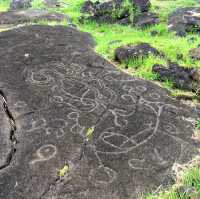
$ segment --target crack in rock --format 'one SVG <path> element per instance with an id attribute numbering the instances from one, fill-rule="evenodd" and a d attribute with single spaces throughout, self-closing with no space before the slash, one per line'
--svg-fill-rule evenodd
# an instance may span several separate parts
<path id="1" fill-rule="evenodd" d="M 10 126 L 10 133 L 9 138 L 11 142 L 11 149 L 8 155 L 7 156 L 5 163 L 6 164 L 4 164 L 0 166 L 0 170 L 5 168 L 9 166 L 11 162 L 16 151 L 16 147 L 17 143 L 18 142 L 15 134 L 17 130 L 16 123 L 14 118 L 10 110 L 9 111 L 8 103 L 7 99 L 3 91 L 1 89 L 0 91 L 0 95 L 3 100 L 3 109 L 6 115 L 6 116 L 8 119 Z"/>

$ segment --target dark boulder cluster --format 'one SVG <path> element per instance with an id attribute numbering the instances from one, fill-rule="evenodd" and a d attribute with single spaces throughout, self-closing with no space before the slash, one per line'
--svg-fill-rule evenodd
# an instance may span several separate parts
<path id="1" fill-rule="evenodd" d="M 94 20 L 101 23 L 113 23 L 117 22 L 121 24 L 128 24 L 131 22 L 130 19 L 130 13 L 129 9 L 130 9 L 132 5 L 127 1 L 129 3 L 128 7 L 126 4 L 125 6 L 124 0 L 118 0 L 103 2 L 102 3 L 99 1 L 93 2 L 89 0 L 85 2 L 81 10 L 82 13 L 85 13 L 90 15 L 88 18 L 92 20 Z"/>
<path id="2" fill-rule="evenodd" d="M 134 59 L 144 58 L 150 55 L 151 54 L 157 56 L 162 56 L 163 58 L 164 54 L 163 53 L 158 51 L 158 50 L 147 43 L 141 43 L 137 45 L 135 45 L 129 44 L 129 45 L 118 47 L 115 51 L 115 59 L 121 63 L 125 63 L 130 60 L 136 60 Z"/>
<path id="3" fill-rule="evenodd" d="M 169 31 L 175 31 L 178 36 L 187 36 L 185 35 L 189 32 L 197 33 L 200 33 L 200 8 L 190 7 L 188 8 L 181 8 L 176 10 L 169 16 L 169 20 L 168 25 Z"/>
<path id="4" fill-rule="evenodd" d="M 200 95 L 200 70 L 195 67 L 186 67 L 180 66 L 176 63 L 170 61 L 163 52 L 158 50 L 147 43 L 140 43 L 138 44 L 130 44 L 122 46 L 119 47 L 115 49 L 115 60 L 119 62 L 119 63 L 126 64 L 126 67 L 128 67 L 130 61 L 133 60 L 142 59 L 147 57 L 150 55 L 158 56 L 167 60 L 168 60 L 168 66 L 164 66 L 159 64 L 155 64 L 152 68 L 152 72 L 158 74 L 158 80 L 161 81 L 165 81 L 170 80 L 175 88 L 181 89 L 189 91 L 195 92 Z M 200 49 L 198 48 L 193 48 L 189 53 L 191 58 L 198 60 L 200 59 L 200 52 L 199 54 Z M 177 57 L 179 57 L 179 59 L 182 59 L 183 54 L 177 54 Z"/>
<path id="5" fill-rule="evenodd" d="M 197 94 L 200 90 L 200 70 L 199 70 L 196 68 L 186 68 L 178 65 L 178 64 L 171 62 L 169 62 L 169 66 L 168 67 L 162 66 L 164 65 L 155 64 L 152 69 L 153 72 L 158 74 L 159 76 L 159 80 L 163 81 L 170 80 L 172 81 L 174 87 L 177 88 L 186 90 L 191 91 L 197 92 Z"/>
<path id="6" fill-rule="evenodd" d="M 132 24 L 140 27 L 144 27 L 155 24 L 159 23 L 158 16 L 154 13 L 149 12 L 150 6 L 151 5 L 149 0 L 141 0 L 143 1 L 135 0 L 112 0 L 104 2 L 99 1 L 93 2 L 89 0 L 87 0 L 83 5 L 81 11 L 82 13 L 89 14 L 89 15 L 90 16 L 85 19 L 90 19 L 96 21 L 100 23 L 116 23 L 124 25 Z M 85 18 L 83 15 L 81 19 Z"/>

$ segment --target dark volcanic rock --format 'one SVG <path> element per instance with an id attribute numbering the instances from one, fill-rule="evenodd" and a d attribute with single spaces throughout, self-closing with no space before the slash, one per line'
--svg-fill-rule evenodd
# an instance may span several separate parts
<path id="1" fill-rule="evenodd" d="M 40 26 L 30 26 L 0 33 L 0 88 L 5 94 L 10 111 L 14 117 L 17 128 L 15 135 L 17 139 L 16 151 L 9 166 L 0 170 L 0 199 L 47 199 L 51 198 L 62 199 L 119 199 L 138 198 L 141 193 L 151 190 L 170 181 L 173 163 L 185 163 L 198 153 L 198 144 L 192 137 L 196 119 L 199 117 L 195 110 L 175 100 L 170 96 L 168 91 L 150 82 L 132 77 L 120 71 L 107 61 L 96 54 L 92 48 L 94 43 L 89 35 L 71 28 Z M 1 140 L 8 140 L 6 132 L 8 125 L 4 120 L 4 114 L 0 113 L 0 122 L 5 124 L 0 126 Z M 58 172 L 67 163 L 70 170 L 59 180 Z M 90 140 L 86 139 L 86 134 L 92 126 L 94 131 Z M 1 162 L 5 154 L 0 144 Z"/>
<path id="2" fill-rule="evenodd" d="M 176 32 L 178 36 L 186 36 L 186 33 L 189 32 L 194 32 L 199 33 L 200 31 L 200 8 L 196 8 L 193 7 L 189 8 L 180 8 L 175 11 L 169 16 L 169 20 L 168 25 L 170 31 L 174 31 Z"/>
<path id="3" fill-rule="evenodd" d="M 158 50 L 151 46 L 147 43 L 141 43 L 137 45 L 132 45 L 132 44 L 124 46 L 118 47 L 115 51 L 115 59 L 120 62 L 122 63 L 128 61 L 130 59 L 135 59 L 147 57 L 148 55 L 152 54 L 156 56 L 163 56 L 163 54 L 158 51 Z"/>
<path id="4" fill-rule="evenodd" d="M 142 28 L 149 26 L 154 25 L 159 23 L 159 19 L 157 15 L 158 14 L 147 12 L 143 12 L 145 13 L 142 13 L 139 15 L 135 17 L 133 24 L 139 27 L 143 27 Z"/>
<path id="5" fill-rule="evenodd" d="M 70 18 L 66 15 L 58 13 L 49 13 L 48 11 L 42 10 L 19 10 L 21 11 L 16 11 L 0 12 L 0 25 L 3 24 L 20 24 L 30 22 L 35 22 L 41 20 L 57 21 L 61 21 L 65 20 L 70 21 Z"/>
<path id="6" fill-rule="evenodd" d="M 96 15 L 88 17 L 87 19 L 95 21 L 98 23 L 105 23 L 112 24 L 117 22 L 116 19 L 113 18 L 111 14 L 107 14 L 100 16 Z"/>
<path id="7" fill-rule="evenodd" d="M 113 12 L 114 9 L 118 9 L 122 7 L 124 2 L 124 0 L 112 0 L 103 2 L 99 1 L 98 0 L 94 2 L 90 0 L 86 0 L 83 5 L 81 9 L 81 12 L 86 13 L 94 13 L 92 14 L 101 16 L 105 14 L 105 13 L 109 13 Z"/>
<path id="8" fill-rule="evenodd" d="M 96 5 L 94 15 L 97 16 L 102 16 L 106 14 L 112 14 L 115 7 L 115 3 L 112 1 L 108 1 L 106 2 L 101 3 L 97 4 Z"/>
<path id="9" fill-rule="evenodd" d="M 85 1 L 81 9 L 81 12 L 84 13 L 94 13 L 96 6 L 99 2 L 95 3 L 89 0 Z"/>
<path id="10" fill-rule="evenodd" d="M 171 80 L 176 88 L 185 89 L 191 91 L 193 91 L 198 92 L 200 88 L 200 72 L 198 69 L 192 68 L 185 68 L 180 66 L 175 63 L 169 63 L 169 67 L 168 68 L 157 64 L 153 66 L 153 72 L 157 73 L 159 74 L 159 78 L 161 81 L 170 80 Z"/>
<path id="11" fill-rule="evenodd" d="M 14 10 L 25 9 L 32 6 L 31 5 L 32 0 L 12 0 L 10 7 L 11 10 Z"/>
<path id="12" fill-rule="evenodd" d="M 145 12 L 149 11 L 149 9 L 151 5 L 150 1 L 148 0 L 132 0 L 134 5 L 136 5 L 141 12 Z"/>
<path id="13" fill-rule="evenodd" d="M 189 53 L 190 57 L 195 60 L 200 60 L 200 47 L 192 49 L 189 51 Z"/>
<path id="14" fill-rule="evenodd" d="M 116 23 L 123 25 L 127 25 L 131 23 L 131 21 L 129 17 L 124 18 L 117 21 L 119 22 Z"/>
<path id="15" fill-rule="evenodd" d="M 85 1 L 81 9 L 81 13 L 86 13 L 90 15 L 89 17 L 85 17 L 86 21 L 88 19 L 93 20 L 99 23 L 116 23 L 124 25 L 133 24 L 131 25 L 136 25 L 142 27 L 153 25 L 157 24 L 159 21 L 157 15 L 154 13 L 149 13 L 148 10 L 150 6 L 150 4 L 149 0 L 144 0 L 140 1 L 136 0 L 130 0 L 129 5 L 127 5 L 127 1 L 123 0 L 112 0 L 104 2 L 100 2 L 100 1 L 93 2 L 89 0 L 90 1 Z M 133 16 L 134 20 L 131 17 L 129 16 Z"/>
<path id="16" fill-rule="evenodd" d="M 94 2 L 94 3 L 90 1 L 86 1 L 82 8 L 82 12 L 85 12 L 91 14 L 91 15 L 88 19 L 94 20 L 98 22 L 99 23 L 117 23 L 118 20 L 122 20 L 130 15 L 128 10 L 124 10 L 119 12 L 121 13 L 119 16 L 117 10 L 124 9 L 122 8 L 123 4 L 123 0 L 113 0 L 111 1 L 101 2 L 101 3 L 98 1 Z"/>

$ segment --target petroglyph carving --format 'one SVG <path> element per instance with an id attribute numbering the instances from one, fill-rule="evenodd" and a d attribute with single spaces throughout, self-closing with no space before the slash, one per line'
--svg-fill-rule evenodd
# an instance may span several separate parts
<path id="1" fill-rule="evenodd" d="M 144 167 L 145 160 L 143 159 L 139 160 L 141 159 L 132 159 L 128 161 L 128 163 L 129 167 L 135 170 L 148 170 L 151 168 Z"/>
<path id="2" fill-rule="evenodd" d="M 32 132 L 36 130 L 45 128 L 47 124 L 45 119 L 43 118 L 36 120 L 32 120 L 31 127 L 26 131 L 28 132 Z"/>
<path id="3" fill-rule="evenodd" d="M 30 75 L 27 79 L 27 82 L 28 80 L 31 84 L 42 85 L 40 86 L 49 85 L 53 84 L 54 80 L 54 78 L 48 74 L 48 70 L 44 69 L 41 70 L 36 72 L 30 71 Z"/>
<path id="4" fill-rule="evenodd" d="M 51 144 L 46 144 L 48 145 L 44 145 L 39 148 L 36 152 L 36 158 L 31 161 L 30 164 L 33 165 L 36 163 L 41 162 L 47 161 L 55 157 L 57 153 L 57 147 Z"/>
<path id="5" fill-rule="evenodd" d="M 95 186 L 99 187 L 97 186 L 105 186 L 112 183 L 117 177 L 117 173 L 113 170 L 107 167 L 105 167 L 101 165 L 99 167 L 91 170 L 89 174 L 89 178 L 90 182 L 92 182 Z"/>

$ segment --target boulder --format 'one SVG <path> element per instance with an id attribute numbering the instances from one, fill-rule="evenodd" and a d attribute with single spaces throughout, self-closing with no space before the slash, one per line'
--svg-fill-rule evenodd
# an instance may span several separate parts
<path id="1" fill-rule="evenodd" d="M 158 18 L 157 14 L 148 12 L 144 12 L 140 14 L 134 18 L 133 24 L 136 26 L 143 28 L 150 26 L 155 25 L 159 23 L 159 16 Z"/>
<path id="2" fill-rule="evenodd" d="M 197 92 L 198 94 L 200 87 L 200 70 L 199 70 L 196 68 L 186 68 L 178 65 L 178 64 L 171 62 L 170 62 L 168 67 L 163 66 L 158 64 L 154 65 L 152 69 L 153 72 L 159 74 L 159 80 L 163 81 L 170 80 L 172 81 L 174 87 L 177 88 L 186 90 L 191 91 Z"/>
<path id="3" fill-rule="evenodd" d="M 97 4 L 100 2 L 96 2 L 96 4 L 95 3 L 89 0 L 87 0 L 87 2 L 86 0 L 81 8 L 81 12 L 84 13 L 90 13 L 91 14 L 95 12 L 96 5 Z"/>
<path id="4" fill-rule="evenodd" d="M 72 20 L 66 15 L 54 12 L 52 12 L 54 13 L 43 10 L 35 10 L 31 9 L 32 10 L 9 11 L 7 12 L 0 12 L 0 25 L 5 24 L 20 24 L 32 22 L 36 22 L 40 20 L 56 21 L 60 22 L 65 20 L 69 22 Z"/>
<path id="5" fill-rule="evenodd" d="M 195 127 L 195 122 L 199 116 L 197 110 L 185 105 L 171 97 L 168 91 L 151 82 L 133 77 L 119 70 L 113 65 L 95 53 L 94 48 L 94 42 L 90 35 L 69 27 L 57 26 L 53 27 L 36 25 L 14 29 L 0 33 L 0 88 L 6 98 L 7 106 L 12 116 L 16 128 L 12 133 L 17 139 L 15 150 L 10 159 L 9 163 L 0 169 L 0 198 L 5 199 L 47 199 L 51 198 L 62 199 L 138 199 L 141 194 L 157 189 L 161 185 L 166 186 L 173 182 L 173 174 L 172 169 L 175 164 L 182 164 L 191 160 L 199 151 L 199 143 L 192 137 Z M 6 151 L 14 141 L 7 136 L 11 124 L 6 121 L 7 116 L 0 107 L 0 143 L 9 143 L 0 146 L 0 156 L 1 166 L 7 155 Z"/>
<path id="6" fill-rule="evenodd" d="M 150 8 L 151 4 L 149 0 L 131 0 L 133 1 L 133 5 L 135 5 L 140 11 L 141 12 L 148 12 Z"/>
<path id="7" fill-rule="evenodd" d="M 103 16 L 107 14 L 111 14 L 113 13 L 115 8 L 115 4 L 114 1 L 108 1 L 101 3 L 97 3 L 94 11 L 94 15 L 97 16 Z"/>
<path id="8" fill-rule="evenodd" d="M 116 23 L 124 25 L 133 24 L 131 25 L 136 25 L 141 27 L 145 27 L 150 25 L 154 25 L 158 23 L 159 22 L 158 17 L 155 13 L 150 13 L 148 12 L 150 5 L 150 4 L 149 0 L 144 0 L 140 1 L 136 0 L 129 0 L 131 1 L 125 0 L 112 0 L 103 2 L 97 1 L 94 2 L 89 0 L 82 5 L 81 11 L 83 13 L 85 13 L 90 15 L 89 17 L 85 17 L 85 19 L 88 19 L 96 21 L 99 23 Z M 131 19 L 132 14 L 134 19 Z M 83 21 L 85 20 L 82 17 Z"/>
<path id="9" fill-rule="evenodd" d="M 199 33 L 200 31 L 200 8 L 190 7 L 188 8 L 180 8 L 174 11 L 169 17 L 168 25 L 169 31 L 175 31 L 178 36 L 186 36 L 186 33 L 190 32 Z"/>
<path id="10" fill-rule="evenodd" d="M 135 45 L 129 44 L 129 45 L 118 47 L 115 51 L 115 59 L 121 63 L 127 62 L 127 61 L 131 59 L 135 59 L 144 58 L 151 54 L 155 55 L 156 56 L 163 56 L 163 54 L 153 47 L 147 43 L 141 43 L 137 45 Z"/>
<path id="11" fill-rule="evenodd" d="M 32 0 L 12 0 L 10 7 L 11 10 L 15 10 L 24 9 L 31 7 L 31 4 Z"/>
<path id="12" fill-rule="evenodd" d="M 103 2 L 98 2 L 100 1 L 93 2 L 89 0 L 90 1 L 85 1 L 85 2 L 82 7 L 81 10 L 82 13 L 85 13 L 91 15 L 88 17 L 82 17 L 83 21 L 86 19 L 87 20 L 93 20 L 99 23 L 116 23 L 118 19 L 118 17 L 115 12 L 115 10 L 121 7 L 123 0 L 119 0 L 113 1 L 114 0 Z"/>
<path id="13" fill-rule="evenodd" d="M 200 60 L 200 47 L 199 47 L 192 49 L 189 51 L 189 55 L 192 59 L 196 60 Z"/>

